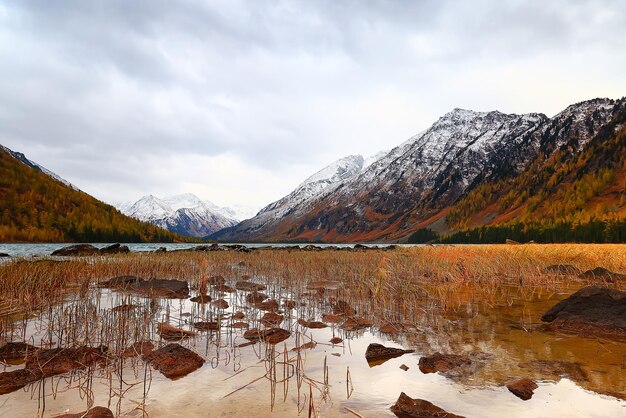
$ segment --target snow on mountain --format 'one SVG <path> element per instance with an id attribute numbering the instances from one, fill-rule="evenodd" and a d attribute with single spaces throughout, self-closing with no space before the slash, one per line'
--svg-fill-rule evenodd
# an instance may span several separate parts
<path id="1" fill-rule="evenodd" d="M 26 165 L 32 168 L 42 172 L 52 178 L 71 188 L 75 190 L 79 190 L 78 188 L 66 180 L 62 178 L 53 172 L 40 165 L 33 161 L 28 159 L 23 153 L 16 152 L 0 144 L 0 149 L 4 151 L 10 155 L 14 158 Z"/>
<path id="2" fill-rule="evenodd" d="M 235 226 L 238 221 L 215 210 L 212 203 L 203 201 L 191 193 L 169 196 L 161 199 L 152 195 L 144 196 L 132 205 L 122 204 L 117 206 L 122 213 L 140 220 L 145 221 L 180 234 L 197 237 L 204 237 L 225 228 Z"/>

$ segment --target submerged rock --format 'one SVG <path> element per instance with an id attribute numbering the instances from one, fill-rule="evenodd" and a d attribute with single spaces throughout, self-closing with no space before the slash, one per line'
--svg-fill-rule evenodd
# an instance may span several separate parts
<path id="1" fill-rule="evenodd" d="M 316 347 L 317 343 L 313 341 L 310 341 L 292 349 L 292 351 L 298 352 L 299 351 L 307 349 L 312 349 Z"/>
<path id="2" fill-rule="evenodd" d="M 585 271 L 585 272 L 579 275 L 579 278 L 586 279 L 599 279 L 611 283 L 626 279 L 626 274 L 622 274 L 611 271 L 605 268 L 599 267 L 593 268 L 595 269 Z"/>
<path id="3" fill-rule="evenodd" d="M 27 369 L 21 369 L 13 371 L 0 373 L 0 395 L 10 393 L 20 389 L 27 385 L 36 381 L 44 377 L 39 372 Z"/>
<path id="4" fill-rule="evenodd" d="M 541 317 L 542 321 L 550 323 L 549 329 L 578 334 L 582 336 L 596 335 L 610 337 L 626 337 L 626 292 L 598 286 L 588 286 L 581 289 L 569 297 L 556 304 Z"/>
<path id="5" fill-rule="evenodd" d="M 580 382 L 583 381 L 588 381 L 587 373 L 583 370 L 580 364 L 559 360 L 534 360 L 529 362 L 520 364 L 519 367 L 529 369 L 548 378 L 559 381 L 561 377 L 565 376 L 574 381 Z"/>
<path id="6" fill-rule="evenodd" d="M 395 404 L 391 407 L 391 411 L 397 416 L 401 418 L 464 418 L 461 416 L 446 412 L 441 408 L 425 400 L 419 399 L 413 399 L 411 398 L 403 392 L 402 392 Z"/>
<path id="7" fill-rule="evenodd" d="M 176 343 L 171 343 L 163 347 L 148 354 L 143 357 L 151 366 L 159 371 L 166 377 L 171 379 L 184 376 L 198 369 L 204 364 L 205 360 L 194 352 Z"/>
<path id="8" fill-rule="evenodd" d="M 266 311 L 270 311 L 275 312 L 279 310 L 279 306 L 278 302 L 274 299 L 270 299 L 272 300 L 269 300 L 253 304 L 254 307 L 260 310 Z"/>
<path id="9" fill-rule="evenodd" d="M 261 293 L 257 291 L 254 291 L 249 294 L 246 297 L 247 302 L 251 304 L 259 303 L 267 299 L 268 299 L 268 295 Z"/>
<path id="10" fill-rule="evenodd" d="M 193 302 L 201 304 L 205 304 L 211 302 L 212 298 L 210 295 L 202 294 L 191 298 L 190 301 Z"/>
<path id="11" fill-rule="evenodd" d="M 332 344 L 339 344 L 343 342 L 343 339 L 339 337 L 333 337 L 329 342 Z"/>
<path id="12" fill-rule="evenodd" d="M 193 323 L 195 324 L 192 325 L 197 329 L 201 331 L 219 331 L 221 326 L 219 322 L 213 321 L 201 321 Z"/>
<path id="13" fill-rule="evenodd" d="M 281 328 L 272 328 L 264 330 L 260 330 L 256 328 L 254 328 L 245 332 L 243 336 L 246 339 L 250 341 L 256 341 L 261 340 L 269 344 L 276 344 L 285 340 L 289 338 L 292 332 Z"/>
<path id="14" fill-rule="evenodd" d="M 211 302 L 211 304 L 219 309 L 228 309 L 229 305 L 227 301 L 223 299 L 218 299 L 216 300 Z"/>
<path id="15" fill-rule="evenodd" d="M 237 290 L 246 291 L 261 291 L 266 289 L 266 285 L 259 284 L 249 281 L 243 280 L 241 280 L 236 282 L 235 287 Z"/>
<path id="16" fill-rule="evenodd" d="M 156 279 L 144 280 L 135 276 L 118 276 L 103 282 L 99 283 L 98 287 L 114 289 L 125 290 L 142 295 L 153 297 L 175 298 L 179 298 L 183 299 L 189 297 L 189 287 L 186 281 L 162 279 Z"/>
<path id="17" fill-rule="evenodd" d="M 471 359 L 465 355 L 443 354 L 438 352 L 430 356 L 424 356 L 420 358 L 419 363 L 420 371 L 425 374 L 438 372 L 445 373 L 451 370 L 462 366 L 469 365 L 472 363 Z"/>
<path id="18" fill-rule="evenodd" d="M 198 335 L 194 332 L 185 330 L 178 328 L 166 323 L 159 323 L 157 327 L 157 332 L 163 339 L 171 341 L 181 340 L 182 339 Z"/>
<path id="19" fill-rule="evenodd" d="M 297 322 L 302 326 L 307 328 L 316 329 L 326 328 L 328 326 L 322 322 L 316 321 L 308 321 L 303 319 L 299 319 Z"/>
<path id="20" fill-rule="evenodd" d="M 88 410 L 79 413 L 71 414 L 65 414 L 57 416 L 56 418 L 113 418 L 114 416 L 113 412 L 109 409 L 104 407 L 96 406 Z"/>
<path id="21" fill-rule="evenodd" d="M 516 396 L 523 400 L 528 400 L 532 398 L 534 391 L 538 386 L 533 380 L 526 378 L 522 378 L 506 384 L 507 389 Z"/>
<path id="22" fill-rule="evenodd" d="M 16 360 L 25 359 L 28 353 L 34 352 L 37 348 L 29 344 L 22 342 L 9 342 L 0 348 L 0 361 L 7 362 Z"/>
<path id="23" fill-rule="evenodd" d="M 281 324 L 284 319 L 284 316 L 273 312 L 266 312 L 263 316 L 260 321 L 264 326 L 269 327 L 277 326 Z"/>
<path id="24" fill-rule="evenodd" d="M 98 347 L 90 347 L 84 346 L 77 348 L 66 348 L 44 349 L 38 350 L 34 352 L 26 358 L 25 369 L 41 373 L 43 377 L 48 377 L 69 372 L 78 369 L 84 369 L 98 362 L 106 360 L 108 348 L 104 346 Z"/>
<path id="25" fill-rule="evenodd" d="M 348 331 L 354 331 L 367 328 L 373 326 L 373 322 L 364 318 L 360 317 L 348 317 L 345 321 L 340 327 L 342 329 Z"/>
<path id="26" fill-rule="evenodd" d="M 365 354 L 366 359 L 370 366 L 375 365 L 382 364 L 384 361 L 401 356 L 407 353 L 412 353 L 416 350 L 408 350 L 390 347 L 386 347 L 380 344 L 375 343 L 371 343 L 368 347 Z"/>

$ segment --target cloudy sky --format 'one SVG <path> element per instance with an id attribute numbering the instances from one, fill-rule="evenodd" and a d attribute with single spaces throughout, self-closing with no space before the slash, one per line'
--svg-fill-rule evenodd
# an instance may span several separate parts
<path id="1" fill-rule="evenodd" d="M 163 195 L 192 192 L 221 205 L 245 204 L 258 208 L 284 195 L 309 175 L 331 162 L 352 153 L 367 156 L 396 145 L 432 124 L 439 116 L 455 107 L 511 113 L 538 111 L 551 116 L 573 102 L 596 97 L 618 98 L 626 94 L 626 1 L 499 1 L 368 1 L 150 0 L 55 1 L 0 0 L 0 143 L 24 154 L 104 201 L 134 200 L 145 194 Z"/>

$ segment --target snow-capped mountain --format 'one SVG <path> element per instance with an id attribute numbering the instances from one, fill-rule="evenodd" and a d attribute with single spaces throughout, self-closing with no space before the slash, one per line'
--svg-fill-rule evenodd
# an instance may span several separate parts
<path id="1" fill-rule="evenodd" d="M 16 159 L 29 167 L 42 172 L 50 177 L 75 190 L 79 190 L 78 188 L 66 180 L 62 178 L 53 172 L 40 165 L 33 161 L 28 159 L 23 153 L 16 152 L 0 144 L 0 150 L 4 151 Z"/>
<path id="2" fill-rule="evenodd" d="M 116 205 L 121 212 L 136 219 L 142 220 L 183 235 L 198 237 L 204 237 L 220 230 L 237 224 L 238 220 L 225 215 L 220 211 L 215 209 L 217 205 L 203 201 L 195 195 L 189 193 L 180 195 L 161 198 L 150 195 L 143 197 L 131 205 L 123 203 Z"/>
<path id="3" fill-rule="evenodd" d="M 264 208 L 257 216 L 223 232 L 218 239 L 257 240 L 361 240 L 390 239 L 443 211 L 480 184 L 518 176 L 526 170 L 539 158 L 546 158 L 561 147 L 570 147 L 573 155 L 578 152 L 605 126 L 611 121 L 617 106 L 624 106 L 625 100 L 596 99 L 572 105 L 551 119 L 539 112 L 520 115 L 455 109 L 441 117 L 429 129 L 416 135 L 368 164 L 359 156 L 347 157 L 317 173 L 284 198 Z"/>

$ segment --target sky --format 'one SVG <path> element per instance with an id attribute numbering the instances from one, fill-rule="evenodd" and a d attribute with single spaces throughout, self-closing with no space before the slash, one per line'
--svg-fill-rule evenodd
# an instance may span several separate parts
<path id="1" fill-rule="evenodd" d="M 552 116 L 574 102 L 599 97 L 619 98 L 626 95 L 626 1 L 543 0 L 539 1 L 476 0 L 472 1 L 400 1 L 320 0 L 314 1 L 200 0 L 101 0 L 0 0 L 0 143 L 22 153 L 92 195 L 107 202 L 131 201 L 147 194 L 161 196 L 192 192 L 219 205 L 242 205 L 257 209 L 287 194 L 308 176 L 339 158 L 353 154 L 370 155 L 395 146 L 431 125 L 437 118 L 456 107 L 482 111 L 497 110 L 507 113 L 541 112 Z"/>

